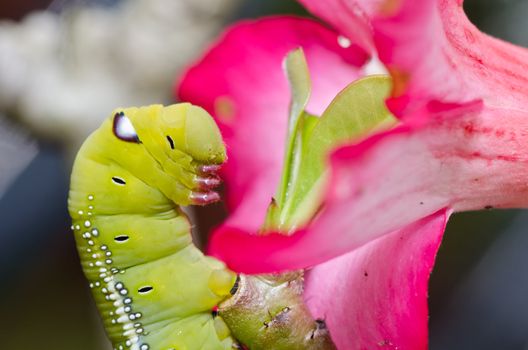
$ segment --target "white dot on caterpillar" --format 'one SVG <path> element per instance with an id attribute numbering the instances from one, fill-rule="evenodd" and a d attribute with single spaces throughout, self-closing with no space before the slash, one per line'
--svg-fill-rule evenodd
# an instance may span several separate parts
<path id="1" fill-rule="evenodd" d="M 91 254 L 92 250 L 91 248 L 87 248 L 86 250 L 89 254 L 90 252 Z"/>
<path id="2" fill-rule="evenodd" d="M 131 307 L 130 306 L 126 306 L 124 309 L 125 312 L 127 313 L 131 312 Z"/>
<path id="3" fill-rule="evenodd" d="M 74 230 L 74 225 L 72 225 L 70 226 L 71 230 Z"/>
<path id="4" fill-rule="evenodd" d="M 102 280 L 107 283 L 111 281 L 112 279 L 112 277 L 106 277 Z"/>
<path id="5" fill-rule="evenodd" d="M 100 254 L 95 253 L 93 255 L 92 253 L 92 258 L 95 259 L 97 259 L 99 255 Z"/>
<path id="6" fill-rule="evenodd" d="M 92 235 L 88 232 L 84 232 L 86 233 L 83 233 L 82 237 L 86 239 L 90 238 L 91 236 Z"/>
<path id="7" fill-rule="evenodd" d="M 133 335 L 136 335 L 135 329 L 129 329 L 124 332 L 123 331 L 123 336 L 128 338 L 129 337 Z"/>
<path id="8" fill-rule="evenodd" d="M 93 263 L 89 263 L 90 268 L 91 267 L 94 267 L 94 264 Z"/>
<path id="9" fill-rule="evenodd" d="M 87 219 L 84 223 L 84 226 L 87 228 L 91 226 L 91 222 L 88 220 Z"/>
<path id="10" fill-rule="evenodd" d="M 104 264 L 100 261 L 96 261 L 95 264 L 95 265 L 99 267 L 103 265 Z"/>
<path id="11" fill-rule="evenodd" d="M 99 248 L 104 251 L 108 249 L 109 248 L 105 245 L 103 245 Z"/>
<path id="12" fill-rule="evenodd" d="M 113 254 L 109 251 L 108 251 L 104 254 L 108 257 L 109 257 Z"/>
<path id="13" fill-rule="evenodd" d="M 88 244 L 91 246 L 95 245 L 94 244 L 94 241 L 92 240 L 88 240 Z"/>
<path id="14" fill-rule="evenodd" d="M 95 238 L 96 237 L 99 235 L 99 231 L 96 229 L 92 229 L 92 234 Z"/>
<path id="15" fill-rule="evenodd" d="M 75 230 L 80 230 L 81 226 L 80 228 L 80 225 L 75 225 Z"/>
<path id="16" fill-rule="evenodd" d="M 122 295 L 126 295 L 128 294 L 128 290 L 126 289 L 122 289 L 118 292 Z"/>
<path id="17" fill-rule="evenodd" d="M 83 215 L 85 213 L 81 210 L 79 210 L 78 213 L 79 215 Z"/>
<path id="18" fill-rule="evenodd" d="M 132 303 L 132 299 L 130 298 L 125 298 L 123 301 L 124 304 L 128 304 Z"/>
<path id="19" fill-rule="evenodd" d="M 105 263 L 109 265 L 112 264 L 113 261 L 111 259 L 107 259 L 106 258 Z"/>
<path id="20" fill-rule="evenodd" d="M 124 287 L 123 283 L 119 282 L 118 281 L 115 285 L 115 288 L 118 290 L 122 289 Z"/>
<path id="21" fill-rule="evenodd" d="M 132 346 L 132 345 L 137 343 L 139 340 L 140 339 L 136 336 L 133 337 L 125 341 L 125 343 L 128 347 Z"/>
<path id="22" fill-rule="evenodd" d="M 94 206 L 90 205 L 88 207 L 89 210 L 93 210 L 94 208 Z"/>
<path id="23" fill-rule="evenodd" d="M 92 195 L 88 195 L 87 199 L 88 197 L 88 200 L 92 201 L 94 198 L 94 196 Z"/>
<path id="24" fill-rule="evenodd" d="M 149 350 L 149 345 L 147 344 L 142 344 L 140 348 L 140 350 Z"/>
<path id="25" fill-rule="evenodd" d="M 96 281 L 95 284 L 95 286 L 99 287 L 100 286 L 100 282 L 98 281 Z"/>

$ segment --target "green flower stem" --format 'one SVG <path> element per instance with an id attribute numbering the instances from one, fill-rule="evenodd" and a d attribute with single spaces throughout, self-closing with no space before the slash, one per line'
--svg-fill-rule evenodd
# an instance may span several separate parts
<path id="1" fill-rule="evenodd" d="M 220 305 L 219 312 L 238 340 L 252 350 L 288 350 L 335 349 L 325 324 L 322 320 L 314 321 L 303 301 L 303 284 L 302 273 L 292 273 L 275 276 L 240 276 L 239 289 L 235 296 Z"/>

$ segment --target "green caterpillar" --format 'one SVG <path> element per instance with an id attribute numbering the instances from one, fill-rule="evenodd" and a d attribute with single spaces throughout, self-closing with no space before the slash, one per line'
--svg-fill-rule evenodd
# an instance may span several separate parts
<path id="1" fill-rule="evenodd" d="M 219 130 L 211 117 L 202 108 L 185 103 L 165 107 L 158 105 L 139 108 L 117 109 L 84 143 L 76 158 L 72 172 L 69 207 L 75 237 L 84 272 L 88 280 L 106 329 L 115 349 L 152 350 L 201 349 L 230 349 L 235 345 L 227 327 L 220 317 L 213 317 L 212 309 L 229 296 L 237 277 L 220 262 L 204 255 L 192 244 L 189 221 L 178 205 L 205 204 L 218 200 L 218 194 L 211 189 L 221 182 L 215 173 L 226 158 L 225 148 Z"/>

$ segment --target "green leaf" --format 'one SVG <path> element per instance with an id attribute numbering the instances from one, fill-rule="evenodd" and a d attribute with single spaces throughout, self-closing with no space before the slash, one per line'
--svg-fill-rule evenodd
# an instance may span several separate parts
<path id="1" fill-rule="evenodd" d="M 293 157 L 298 159 L 295 171 L 289 180 L 290 186 L 287 199 L 281 207 L 280 221 L 278 226 L 283 229 L 292 229 L 307 222 L 314 215 L 321 203 L 322 194 L 328 173 L 327 158 L 331 150 L 342 144 L 347 143 L 357 142 L 378 130 L 390 128 L 395 125 L 396 120 L 387 109 L 385 105 L 385 99 L 390 94 L 391 84 L 390 76 L 369 76 L 353 83 L 340 92 L 331 103 L 320 118 L 309 117 L 301 118 L 303 130 L 300 136 L 302 148 L 294 150 L 301 153 Z"/>
<path id="2" fill-rule="evenodd" d="M 292 94 L 292 99 L 290 107 L 290 113 L 288 127 L 288 131 L 282 176 L 280 185 L 275 196 L 277 208 L 282 208 L 287 197 L 291 183 L 292 173 L 298 160 L 295 157 L 301 154 L 295 149 L 303 148 L 298 139 L 299 129 L 299 124 L 302 123 L 302 115 L 309 98 L 311 91 L 311 82 L 307 63 L 303 52 L 300 48 L 290 52 L 285 58 L 284 65 Z"/>
<path id="3" fill-rule="evenodd" d="M 278 223 L 280 219 L 280 209 L 277 204 L 275 198 L 272 198 L 270 203 L 268 206 L 266 215 L 265 220 L 263 224 L 259 230 L 263 233 L 267 232 L 272 231 L 278 228 Z"/>
<path id="4" fill-rule="evenodd" d="M 297 49 L 290 52 L 285 59 L 284 64 L 292 95 L 282 176 L 276 194 L 269 207 L 262 232 L 278 229 L 284 232 L 305 224 L 312 218 L 320 206 L 328 172 L 326 161 L 329 154 L 333 149 L 344 143 L 357 142 L 375 131 L 393 126 L 397 121 L 386 108 L 385 101 L 391 90 L 391 81 L 389 76 L 372 76 L 361 79 L 349 85 L 336 96 L 320 118 L 309 114 L 304 111 L 311 92 L 311 84 L 308 67 L 302 49 Z"/>

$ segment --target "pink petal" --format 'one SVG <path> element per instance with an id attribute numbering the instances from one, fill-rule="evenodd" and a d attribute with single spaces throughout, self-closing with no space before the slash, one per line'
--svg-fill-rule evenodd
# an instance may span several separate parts
<path id="1" fill-rule="evenodd" d="M 422 113 L 435 116 L 431 123 L 417 127 L 404 126 L 370 138 L 359 144 L 341 148 L 332 156 L 332 176 L 324 209 L 311 225 L 289 237 L 273 234 L 265 236 L 250 235 L 247 231 L 226 226 L 218 230 L 211 241 L 211 252 L 227 262 L 231 268 L 245 272 L 268 272 L 312 266 L 352 250 L 382 235 L 406 226 L 441 209 L 470 210 L 492 207 L 524 207 L 528 205 L 528 119 L 525 112 L 513 110 L 505 118 L 503 109 L 483 109 L 480 103 L 456 109 L 433 105 Z"/>
<path id="2" fill-rule="evenodd" d="M 380 58 L 398 80 L 394 97 L 404 94 L 409 102 L 408 111 L 417 109 L 432 100 L 460 103 L 480 99 L 484 100 L 487 105 L 505 108 L 526 108 L 528 101 L 528 50 L 510 44 L 481 33 L 468 19 L 463 10 L 462 1 L 456 0 L 403 0 L 390 16 L 379 15 L 373 19 L 374 37 Z M 395 112 L 402 116 L 405 109 Z"/>
<path id="3" fill-rule="evenodd" d="M 403 116 L 410 111 L 416 111 L 431 100 L 460 103 L 481 99 L 488 105 L 510 109 L 517 108 L 525 109 L 528 102 L 528 50 L 510 44 L 481 33 L 467 18 L 464 12 L 461 0 L 375 0 L 331 0 L 322 2 L 318 0 L 301 0 L 312 12 L 333 24 L 346 35 L 353 35 L 355 30 L 360 31 L 364 48 L 372 47 L 372 40 L 380 58 L 390 71 L 395 79 L 394 96 L 401 100 L 391 105 L 393 112 L 399 116 Z"/>
<path id="4" fill-rule="evenodd" d="M 237 211 L 228 219 L 231 223 L 255 230 L 261 225 L 269 202 L 277 187 L 282 166 L 290 97 L 289 87 L 282 66 L 283 58 L 291 50 L 301 46 L 306 56 L 312 78 L 313 90 L 308 109 L 311 113 L 320 114 L 337 93 L 360 75 L 359 68 L 368 58 L 363 51 L 353 47 L 345 48 L 339 46 L 337 34 L 312 20 L 288 17 L 278 17 L 239 23 L 227 30 L 220 39 L 198 63 L 187 71 L 181 80 L 177 93 L 181 100 L 188 101 L 203 107 L 213 114 L 220 127 L 227 145 L 229 159 L 223 170 L 228 188 L 228 204 Z"/>
<path id="5" fill-rule="evenodd" d="M 384 1 L 385 0 L 332 0 L 328 1 L 314 0 L 299 0 L 307 9 L 317 16 L 333 26 L 346 37 L 354 38 L 358 45 L 368 52 L 375 52 L 372 34 L 370 19 L 377 14 Z"/>
<path id="6" fill-rule="evenodd" d="M 423 350 L 427 349 L 427 328 L 428 320 L 427 293 L 428 281 L 441 240 L 448 214 L 442 211 L 419 221 L 403 229 L 382 237 L 350 253 L 317 266 L 306 275 L 305 299 L 314 317 L 325 320 L 334 341 L 339 349 L 402 349 Z"/>

